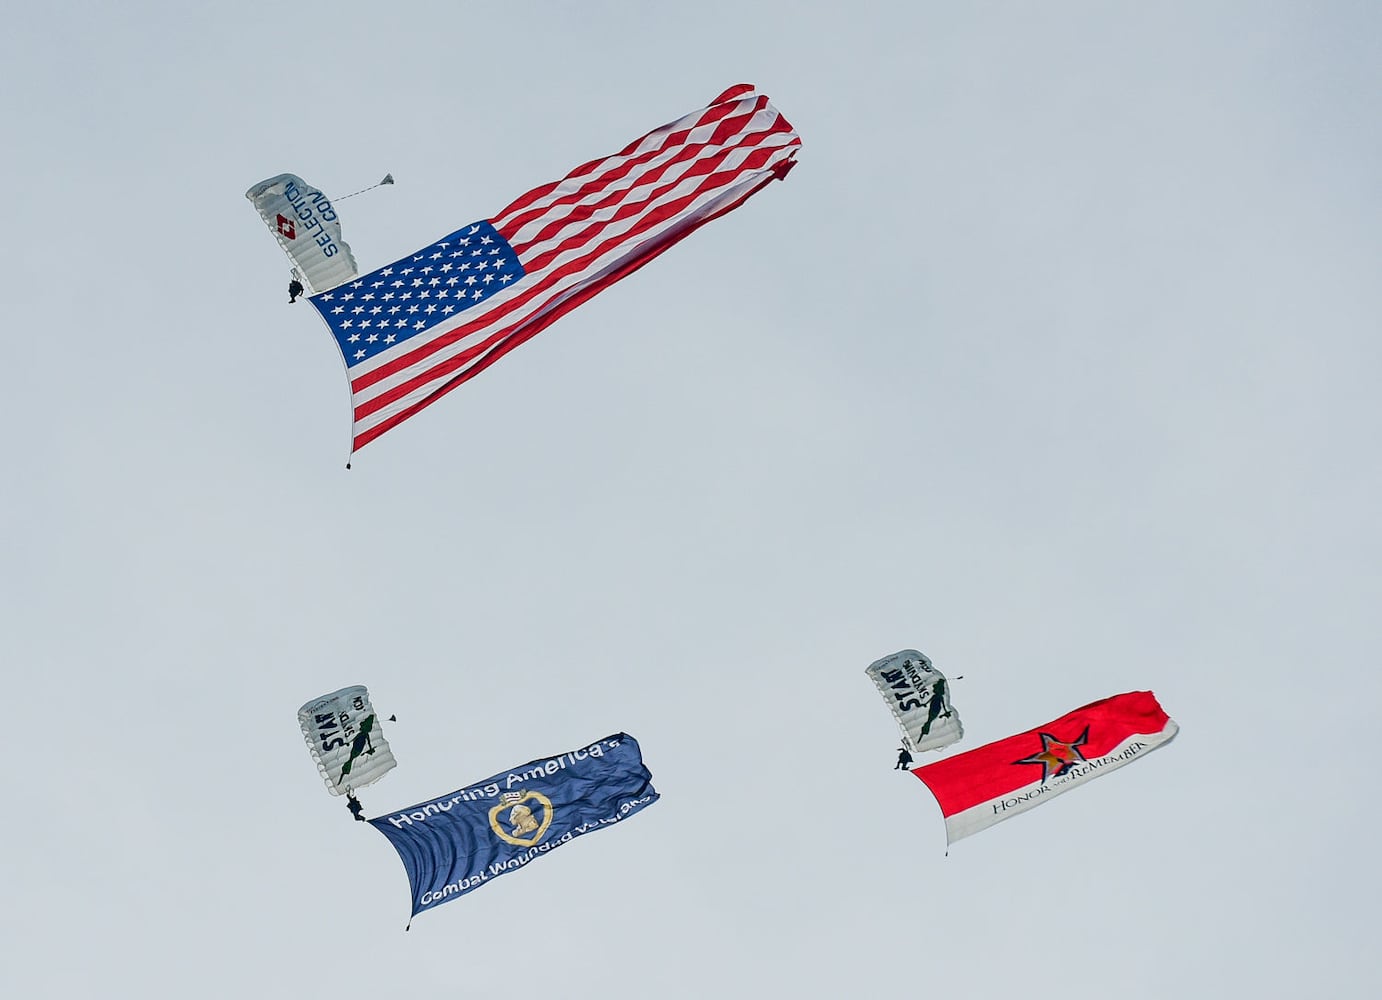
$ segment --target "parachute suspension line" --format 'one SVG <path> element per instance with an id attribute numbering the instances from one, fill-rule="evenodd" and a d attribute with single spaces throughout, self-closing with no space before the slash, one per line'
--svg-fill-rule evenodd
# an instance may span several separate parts
<path id="1" fill-rule="evenodd" d="M 381 186 L 390 185 L 395 183 L 391 173 L 386 175 L 383 179 L 375 184 L 369 186 L 341 197 L 332 199 L 333 204 L 335 204 L 369 191 Z"/>

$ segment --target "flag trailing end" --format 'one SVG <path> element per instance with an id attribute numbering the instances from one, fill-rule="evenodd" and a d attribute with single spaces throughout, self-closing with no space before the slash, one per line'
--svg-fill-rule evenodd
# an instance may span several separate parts
<path id="1" fill-rule="evenodd" d="M 752 85 L 730 87 L 709 105 L 651 132 L 612 155 L 587 162 L 560 179 L 523 194 L 491 218 L 458 229 L 417 252 L 311 299 L 338 342 L 350 381 L 353 412 L 352 453 L 413 416 L 594 295 L 637 270 L 706 223 L 730 211 L 792 167 L 801 140 L 790 124 Z"/>
<path id="2" fill-rule="evenodd" d="M 1124 693 L 1084 706 L 1044 725 L 914 770 L 915 774 L 935 796 L 945 820 L 948 844 L 1020 813 L 1107 772 L 1125 765 L 1172 740 L 1179 726 L 1168 717 L 1150 691 Z"/>

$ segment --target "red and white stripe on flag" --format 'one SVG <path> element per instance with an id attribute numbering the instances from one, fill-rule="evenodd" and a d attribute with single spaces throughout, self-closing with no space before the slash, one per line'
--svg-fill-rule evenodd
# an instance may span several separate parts
<path id="1" fill-rule="evenodd" d="M 580 165 L 563 178 L 522 195 L 490 221 L 516 252 L 526 275 L 523 280 L 423 334 L 350 369 L 353 412 L 353 450 L 357 450 L 443 396 L 595 294 L 633 272 L 711 220 L 732 210 L 772 180 L 782 178 L 792 166 L 801 140 L 790 124 L 749 84 L 725 90 L 712 104 L 643 136 L 615 154 Z"/>
<path id="2" fill-rule="evenodd" d="M 1020 813 L 1107 772 L 1138 759 L 1174 738 L 1179 726 L 1168 717 L 1150 691 L 1124 693 L 1087 705 L 1044 725 L 913 770 L 934 795 L 946 820 L 947 842 L 953 842 Z"/>

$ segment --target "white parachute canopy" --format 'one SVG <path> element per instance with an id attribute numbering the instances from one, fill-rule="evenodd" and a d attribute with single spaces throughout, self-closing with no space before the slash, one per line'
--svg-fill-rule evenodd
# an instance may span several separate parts
<path id="1" fill-rule="evenodd" d="M 310 752 L 331 794 L 340 795 L 366 786 L 378 780 L 396 765 L 365 687 L 357 685 L 345 688 L 307 703 L 298 711 L 298 719 Z"/>
<path id="2" fill-rule="evenodd" d="M 280 174 L 255 185 L 245 192 L 292 262 L 309 294 L 325 291 L 357 277 L 358 269 L 350 248 L 342 238 L 338 215 L 327 195 L 292 174 Z"/>
<path id="3" fill-rule="evenodd" d="M 959 714 L 951 705 L 947 681 L 926 656 L 913 649 L 906 649 L 875 661 L 866 670 L 887 702 L 903 733 L 903 743 L 910 751 L 938 750 L 959 741 L 964 734 Z"/>

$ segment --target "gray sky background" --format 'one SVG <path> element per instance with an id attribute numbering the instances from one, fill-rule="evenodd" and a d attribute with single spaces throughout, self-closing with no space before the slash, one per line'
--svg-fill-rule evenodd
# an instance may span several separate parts
<path id="1" fill-rule="evenodd" d="M 1355 996 L 1375 978 L 1378 653 L 1379 209 L 1382 10 L 1372 3 L 1195 3 L 37 4 L 8 11 L 0 48 L 7 451 L 0 648 L 7 684 L 0 991 L 13 996 L 866 996 Z M 347 473 L 348 392 L 336 348 L 308 305 L 286 305 L 287 264 L 242 192 L 284 170 L 340 195 L 393 172 L 398 185 L 344 203 L 341 214 L 362 270 L 383 264 L 741 83 L 758 84 L 804 137 L 797 170 L 359 454 Z M 374 815 L 623 729 L 638 737 L 664 799 L 641 815 L 407 923 L 408 884 L 392 847 L 325 793 L 294 721 L 300 703 L 351 682 L 369 684 L 400 766 L 362 797 Z M 911 645 L 951 675 L 971 748 L 1119 691 L 1152 688 L 1183 731 L 1162 753 L 946 850 L 940 811 L 919 781 L 891 770 L 898 732 L 862 668 Z"/>

